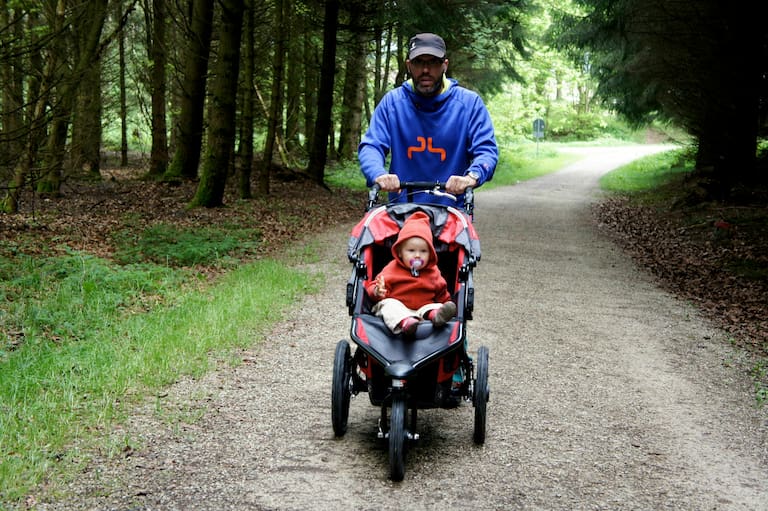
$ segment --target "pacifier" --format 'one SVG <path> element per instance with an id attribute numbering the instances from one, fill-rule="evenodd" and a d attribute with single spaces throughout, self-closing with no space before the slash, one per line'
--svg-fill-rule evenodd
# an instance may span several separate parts
<path id="1" fill-rule="evenodd" d="M 414 258 L 409 261 L 411 272 L 414 277 L 417 277 L 419 274 L 419 270 L 423 265 L 423 260 L 419 258 Z"/>

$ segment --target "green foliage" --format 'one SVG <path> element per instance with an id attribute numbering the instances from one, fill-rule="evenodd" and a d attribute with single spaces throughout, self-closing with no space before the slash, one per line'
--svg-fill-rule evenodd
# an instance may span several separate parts
<path id="1" fill-rule="evenodd" d="M 457 0 L 449 0 L 439 3 L 422 0 L 414 0 L 407 2 L 394 2 L 387 14 L 395 17 L 405 39 L 418 32 L 434 32 L 445 38 L 451 69 L 450 75 L 459 79 L 462 84 L 481 92 L 498 91 L 506 80 L 520 80 L 516 65 L 527 55 L 527 21 L 537 4 L 529 0 L 518 0 L 511 2 L 504 0 L 492 0 L 470 3 Z"/>
<path id="2" fill-rule="evenodd" d="M 636 135 L 636 130 L 632 129 L 627 123 L 608 110 L 594 106 L 592 111 L 584 113 L 569 101 L 549 99 L 546 95 L 535 95 L 532 90 L 518 85 L 507 87 L 503 93 L 494 96 L 486 102 L 496 130 L 499 145 L 518 144 L 526 140 L 533 140 L 533 121 L 541 117 L 545 122 L 545 141 L 552 142 L 591 141 L 598 139 L 613 138 L 619 140 L 632 140 Z"/>
<path id="3" fill-rule="evenodd" d="M 248 229 L 235 226 L 225 229 L 198 228 L 182 230 L 168 224 L 157 224 L 148 228 L 138 237 L 133 237 L 128 229 L 115 234 L 117 249 L 115 259 L 122 263 L 150 262 L 179 267 L 226 262 L 226 258 L 251 252 L 257 248 L 260 235 L 257 229 Z"/>
<path id="4" fill-rule="evenodd" d="M 634 131 L 624 122 L 620 120 L 617 116 L 606 110 L 598 109 L 587 112 L 582 112 L 562 102 L 552 104 L 548 117 L 549 123 L 548 136 L 557 141 L 582 141 L 608 137 L 626 140 L 630 139 Z"/>
<path id="5" fill-rule="evenodd" d="M 531 135 L 531 123 L 539 115 L 535 107 L 528 107 L 524 102 L 526 91 L 519 85 L 510 85 L 502 92 L 493 96 L 486 100 L 486 104 L 493 122 L 497 140 L 500 145 L 513 144 L 521 142 Z"/>
<path id="6" fill-rule="evenodd" d="M 757 155 L 758 159 L 763 160 L 768 159 L 768 138 L 760 138 L 757 143 Z"/>
<path id="7" fill-rule="evenodd" d="M 325 176 L 325 183 L 331 187 L 341 187 L 356 190 L 363 190 L 367 189 L 364 176 L 362 174 L 356 158 L 354 161 L 346 161 L 338 162 L 326 167 Z"/>
<path id="8" fill-rule="evenodd" d="M 144 309 L 148 303 L 162 299 L 169 289 L 181 283 L 181 275 L 162 267 L 135 265 L 118 268 L 104 260 L 84 254 L 72 252 L 64 256 L 38 258 L 22 254 L 0 258 L 0 291 L 3 301 L 0 311 L 0 324 L 5 331 L 23 332 L 25 343 L 34 338 L 42 342 L 83 339 L 98 335 L 102 325 L 131 311 Z M 12 339 L 0 346 L 0 362 L 10 353 Z"/>

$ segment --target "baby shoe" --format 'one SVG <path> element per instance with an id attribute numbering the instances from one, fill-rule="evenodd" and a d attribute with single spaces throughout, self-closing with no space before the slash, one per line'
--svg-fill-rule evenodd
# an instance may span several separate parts
<path id="1" fill-rule="evenodd" d="M 439 327 L 443 326 L 448 321 L 456 315 L 457 308 L 454 302 L 450 301 L 445 303 L 437 310 L 432 319 L 434 326 Z"/>
<path id="2" fill-rule="evenodd" d="M 400 326 L 401 327 L 403 336 L 408 337 L 412 337 L 415 333 L 419 323 L 418 319 L 414 317 L 408 317 L 401 321 Z"/>

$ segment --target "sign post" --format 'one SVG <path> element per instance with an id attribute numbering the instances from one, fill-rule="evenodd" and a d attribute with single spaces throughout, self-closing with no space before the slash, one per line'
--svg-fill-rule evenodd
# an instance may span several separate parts
<path id="1" fill-rule="evenodd" d="M 535 139 L 537 143 L 536 150 L 536 155 L 538 158 L 538 148 L 539 140 L 544 137 L 545 123 L 543 119 L 538 118 L 533 121 L 533 134 Z"/>

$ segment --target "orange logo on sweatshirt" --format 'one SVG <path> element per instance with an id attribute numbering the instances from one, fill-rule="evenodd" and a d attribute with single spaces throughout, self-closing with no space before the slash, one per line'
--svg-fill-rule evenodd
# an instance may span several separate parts
<path id="1" fill-rule="evenodd" d="M 446 153 L 445 149 L 440 148 L 436 148 L 432 146 L 432 138 L 417 137 L 417 140 L 420 144 L 420 146 L 410 146 L 407 151 L 408 159 L 412 159 L 412 154 L 415 152 L 424 152 L 425 150 L 431 153 L 435 153 L 440 154 L 441 161 L 445 161 L 446 157 Z"/>

